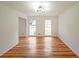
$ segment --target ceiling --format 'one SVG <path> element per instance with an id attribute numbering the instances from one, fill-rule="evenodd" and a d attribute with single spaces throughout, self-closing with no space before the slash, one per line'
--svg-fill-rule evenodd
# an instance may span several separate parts
<path id="1" fill-rule="evenodd" d="M 45 13 L 39 14 L 36 12 L 35 12 L 33 8 L 36 6 L 37 6 L 37 3 L 34 7 L 33 4 L 34 6 L 35 2 L 40 2 L 38 1 L 0 1 L 0 4 L 3 4 L 12 8 L 16 8 L 15 9 L 24 13 L 27 15 L 32 16 L 40 15 L 47 16 L 57 16 L 63 12 L 70 7 L 77 3 L 79 1 L 42 1 L 39 3 L 47 3 L 45 4 L 49 6 L 47 6 L 48 9 Z"/>

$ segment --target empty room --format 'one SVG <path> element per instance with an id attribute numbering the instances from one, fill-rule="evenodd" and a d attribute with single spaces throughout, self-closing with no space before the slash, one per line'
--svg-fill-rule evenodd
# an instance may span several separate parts
<path id="1" fill-rule="evenodd" d="M 79 25 L 78 27 L 79 23 L 79 1 L 0 1 L 0 57 L 3 58 L 78 58 L 79 56 Z"/>

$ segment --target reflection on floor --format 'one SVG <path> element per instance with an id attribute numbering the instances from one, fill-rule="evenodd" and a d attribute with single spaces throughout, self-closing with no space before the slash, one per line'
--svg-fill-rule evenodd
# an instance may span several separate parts
<path id="1" fill-rule="evenodd" d="M 45 58 L 43 57 L 47 58 L 45 57 L 59 58 L 65 58 L 78 57 L 71 51 L 72 50 L 68 48 L 59 38 L 55 37 L 28 37 L 24 38 L 26 37 L 21 37 L 20 39 L 20 43 L 15 47 L 10 50 L 2 56 L 0 57 L 13 57 L 11 58 L 16 57 L 25 57 L 30 58 L 28 57 L 32 58 L 31 57 L 37 58 L 35 57 L 41 58 L 41 57 Z"/>

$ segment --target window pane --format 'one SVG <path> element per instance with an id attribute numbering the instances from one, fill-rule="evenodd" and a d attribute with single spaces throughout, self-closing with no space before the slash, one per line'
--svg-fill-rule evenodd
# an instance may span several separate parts
<path id="1" fill-rule="evenodd" d="M 51 35 L 51 20 L 45 20 L 45 35 Z"/>
<path id="2" fill-rule="evenodd" d="M 32 20 L 30 21 L 29 22 L 29 35 L 36 35 L 36 20 Z"/>

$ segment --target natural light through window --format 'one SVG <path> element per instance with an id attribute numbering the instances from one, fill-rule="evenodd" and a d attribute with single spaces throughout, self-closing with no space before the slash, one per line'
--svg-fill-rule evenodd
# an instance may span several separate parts
<path id="1" fill-rule="evenodd" d="M 51 20 L 45 20 L 45 35 L 51 35 Z"/>
<path id="2" fill-rule="evenodd" d="M 28 41 L 29 45 L 29 51 L 30 49 L 29 53 L 35 53 L 36 51 L 36 37 L 29 37 Z"/>
<path id="3" fill-rule="evenodd" d="M 30 20 L 29 23 L 29 35 L 33 36 L 36 35 L 36 20 Z"/>
<path id="4" fill-rule="evenodd" d="M 47 55 L 51 53 L 52 49 L 52 38 L 50 37 L 46 37 L 43 39 L 45 39 L 44 43 L 46 44 L 44 45 L 45 47 L 44 51 L 47 53 L 44 55 Z"/>

